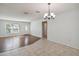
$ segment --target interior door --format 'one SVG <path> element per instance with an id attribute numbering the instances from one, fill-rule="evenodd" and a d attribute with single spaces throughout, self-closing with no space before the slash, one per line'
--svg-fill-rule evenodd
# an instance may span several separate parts
<path id="1" fill-rule="evenodd" d="M 47 21 L 43 21 L 45 22 L 42 22 L 42 37 L 46 39 L 47 39 Z"/>

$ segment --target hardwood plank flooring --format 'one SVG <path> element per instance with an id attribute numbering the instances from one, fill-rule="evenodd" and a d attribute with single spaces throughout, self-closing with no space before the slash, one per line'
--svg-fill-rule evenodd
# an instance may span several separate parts
<path id="1" fill-rule="evenodd" d="M 30 35 L 22 35 L 18 36 L 8 37 L 0 37 L 0 53 L 5 51 L 14 49 L 28 45 L 32 44 L 38 40 L 40 39 L 40 38 Z"/>

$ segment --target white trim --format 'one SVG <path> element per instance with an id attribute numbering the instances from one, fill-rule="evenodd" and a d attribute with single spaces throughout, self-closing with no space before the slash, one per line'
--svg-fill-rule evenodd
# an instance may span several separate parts
<path id="1" fill-rule="evenodd" d="M 25 22 L 32 22 L 29 20 L 22 20 L 10 19 L 0 19 L 0 20 L 4 20 L 13 21 Z"/>

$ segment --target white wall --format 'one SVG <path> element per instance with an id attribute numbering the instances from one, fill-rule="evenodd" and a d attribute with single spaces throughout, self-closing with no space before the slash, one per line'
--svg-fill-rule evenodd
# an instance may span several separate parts
<path id="1" fill-rule="evenodd" d="M 63 44 L 76 48 L 78 48 L 79 50 L 79 10 L 72 10 L 65 12 L 58 15 L 57 15 L 55 20 L 53 21 L 54 20 L 48 21 L 48 40 L 49 40 Z"/>
<path id="2" fill-rule="evenodd" d="M 38 37 L 42 37 L 42 20 L 35 20 L 37 21 L 32 21 L 31 24 L 31 34 Z"/>
<path id="3" fill-rule="evenodd" d="M 57 17 L 53 20 L 49 20 L 48 23 L 48 40 L 63 44 L 74 48 L 78 48 L 79 50 L 79 10 L 75 10 L 77 9 L 73 10 L 69 10 L 65 12 L 61 13 L 55 16 Z M 31 23 L 31 31 L 33 35 L 40 37 L 42 36 L 42 18 L 40 22 L 40 20 L 34 21 Z"/>

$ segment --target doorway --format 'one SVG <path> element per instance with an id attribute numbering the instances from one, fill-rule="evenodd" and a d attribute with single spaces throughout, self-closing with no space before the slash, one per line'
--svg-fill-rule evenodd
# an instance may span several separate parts
<path id="1" fill-rule="evenodd" d="M 43 21 L 42 24 L 42 38 L 47 39 L 47 21 Z"/>

